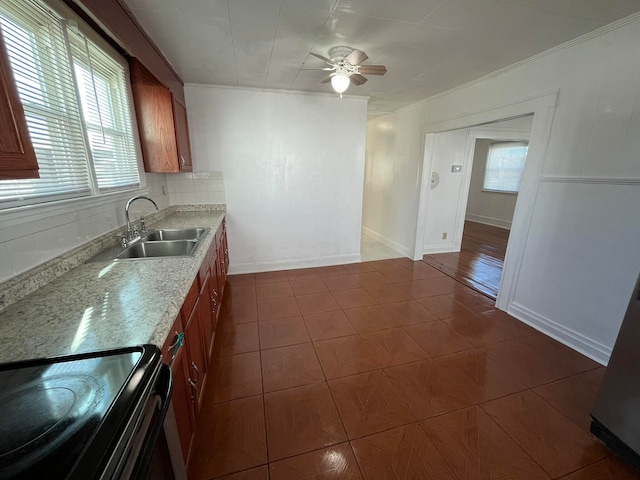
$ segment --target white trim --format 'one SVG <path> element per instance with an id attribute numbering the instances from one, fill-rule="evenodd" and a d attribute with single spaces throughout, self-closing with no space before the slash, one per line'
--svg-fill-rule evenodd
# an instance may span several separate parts
<path id="1" fill-rule="evenodd" d="M 145 187 L 115 192 L 58 201 L 53 201 L 44 203 L 12 208 L 4 211 L 0 210 L 0 226 L 7 227 L 40 220 L 54 216 L 88 208 L 102 206 L 107 204 L 124 203 L 133 196 L 148 194 L 150 190 L 145 185 Z"/>
<path id="2" fill-rule="evenodd" d="M 541 177 L 540 181 L 547 183 L 566 183 L 589 184 L 625 185 L 640 185 L 640 178 L 628 178 L 606 177 L 582 177 L 560 176 L 545 175 Z"/>
<path id="3" fill-rule="evenodd" d="M 416 223 L 415 229 L 413 233 L 414 241 L 413 255 L 412 260 L 417 261 L 422 260 L 424 253 L 424 241 L 428 200 L 430 190 L 430 181 L 432 173 L 432 159 L 435 146 L 435 133 L 427 133 L 422 136 L 422 146 L 423 156 L 422 160 L 418 165 L 417 183 L 416 187 L 418 191 L 418 203 Z"/>
<path id="4" fill-rule="evenodd" d="M 470 213 L 466 213 L 465 220 L 468 221 L 479 223 L 505 229 L 510 230 L 512 222 L 496 218 L 479 215 L 472 214 Z"/>
<path id="5" fill-rule="evenodd" d="M 235 274 L 254 273 L 274 271 L 313 267 L 330 266 L 354 263 L 358 263 L 362 260 L 359 253 L 357 254 L 349 254 L 321 257 L 315 257 L 300 259 L 238 264 L 230 262 L 229 274 Z"/>
<path id="6" fill-rule="evenodd" d="M 534 114 L 529 140 L 529 147 L 517 203 L 512 222 L 512 229 L 506 252 L 501 282 L 496 303 L 498 308 L 505 311 L 514 297 L 536 199 L 558 94 L 558 89 L 535 96 L 529 96 L 505 105 L 489 107 L 481 111 L 463 114 L 423 126 L 424 153 L 418 185 L 419 201 L 414 243 L 414 260 L 419 260 L 425 248 L 431 249 L 436 246 L 424 246 L 425 225 L 429 186 L 430 163 L 433 147 L 433 134 L 437 132 L 466 128 L 486 123 Z M 466 205 L 470 179 L 469 164 L 463 167 L 464 179 L 458 205 L 456 224 L 460 226 L 453 233 L 453 240 L 459 242 L 456 249 L 460 248 L 465 212 L 460 213 L 460 205 Z M 466 148 L 466 159 L 473 151 L 474 145 L 470 145 L 473 135 L 469 135 Z"/>
<path id="7" fill-rule="evenodd" d="M 495 122 L 511 120 L 536 113 L 532 110 L 538 103 L 556 105 L 559 89 L 555 88 L 548 91 L 543 91 L 536 95 L 531 95 L 506 103 L 489 105 L 472 111 L 461 113 L 453 117 L 445 117 L 426 124 L 423 128 L 425 132 L 440 132 L 471 127 L 481 130 L 485 128 L 483 124 Z M 522 129 L 514 129 L 514 134 Z"/>
<path id="8" fill-rule="evenodd" d="M 411 252 L 410 248 L 394 241 L 366 227 L 362 226 L 362 233 L 368 236 L 390 248 L 400 254 L 406 257 L 411 257 Z"/>
<path id="9" fill-rule="evenodd" d="M 448 253 L 457 251 L 454 244 L 449 244 L 447 245 L 427 245 L 423 246 L 423 255 L 434 254 L 444 253 Z"/>
<path id="10" fill-rule="evenodd" d="M 611 355 L 612 349 L 550 319 L 536 313 L 512 301 L 507 312 L 519 320 L 538 330 L 599 363 L 606 366 Z"/>

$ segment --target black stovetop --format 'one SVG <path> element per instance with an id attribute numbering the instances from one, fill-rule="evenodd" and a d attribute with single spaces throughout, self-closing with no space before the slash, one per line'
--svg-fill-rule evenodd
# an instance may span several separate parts
<path id="1" fill-rule="evenodd" d="M 160 362 L 160 354 L 157 348 L 149 345 L 116 350 L 48 359 L 32 360 L 0 365 L 0 479 L 67 478 L 89 479 L 99 475 L 136 404 L 154 375 Z"/>

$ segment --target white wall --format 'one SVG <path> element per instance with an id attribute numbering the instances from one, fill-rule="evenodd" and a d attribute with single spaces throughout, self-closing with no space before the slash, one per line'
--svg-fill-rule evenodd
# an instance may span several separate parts
<path id="1" fill-rule="evenodd" d="M 127 199 L 141 193 L 147 194 L 145 189 L 140 191 L 108 197 L 91 198 L 66 202 L 60 207 L 47 206 L 47 213 L 42 213 L 39 208 L 26 208 L 20 215 L 0 213 L 0 282 L 24 272 L 125 224 L 124 209 Z M 167 191 L 165 174 L 147 174 L 146 179 L 149 195 L 162 208 L 169 206 L 169 197 Z M 154 212 L 153 206 L 147 202 L 135 202 L 131 209 L 131 219 L 137 219 L 140 215 Z"/>
<path id="2" fill-rule="evenodd" d="M 468 201 L 466 211 L 466 220 L 477 222 L 509 229 L 511 228 L 511 223 L 514 213 L 518 194 L 499 192 L 491 192 L 483 190 L 487 157 L 492 140 L 488 139 L 477 139 L 475 145 L 474 155 Z"/>
<path id="3" fill-rule="evenodd" d="M 527 201 L 532 205 L 531 225 L 524 229 L 522 267 L 511 283 L 515 293 L 507 308 L 517 316 L 597 359 L 606 363 L 640 267 L 640 216 L 636 214 L 640 199 L 640 48 L 640 16 L 632 16 L 598 32 L 460 88 L 431 98 L 368 123 L 367 171 L 380 171 L 378 165 L 403 163 L 406 179 L 421 176 L 422 139 L 431 126 L 454 119 L 459 123 L 478 112 L 524 101 L 529 98 L 558 90 L 558 98 L 547 144 L 541 146 L 541 161 Z M 369 186 L 364 198 L 382 209 L 378 219 L 365 217 L 367 223 L 384 236 L 412 250 L 420 189 L 396 181 L 392 174 L 376 178 L 376 185 L 385 184 L 390 188 L 379 192 Z M 394 223 L 382 221 L 395 215 L 404 218 Z M 394 201 L 380 201 L 378 193 L 384 198 Z"/>
<path id="4" fill-rule="evenodd" d="M 395 250 L 407 256 L 411 255 L 412 243 L 415 236 L 419 174 L 417 162 L 422 156 L 420 127 L 424 122 L 424 114 L 420 105 L 413 105 L 405 108 L 395 114 L 367 122 L 366 160 L 363 205 L 362 225 L 366 232 Z"/>
<path id="5" fill-rule="evenodd" d="M 222 171 L 224 179 L 231 268 L 233 272 L 253 272 L 314 265 L 329 265 L 359 260 L 367 99 L 362 97 L 311 94 L 210 86 L 187 85 L 185 89 L 195 171 Z"/>
<path id="6" fill-rule="evenodd" d="M 432 145 L 424 159 L 431 158 L 431 174 L 436 173 L 439 177 L 439 184 L 428 192 L 429 197 L 426 214 L 423 252 L 426 254 L 447 252 L 456 250 L 456 216 L 463 183 L 463 172 L 452 172 L 452 165 L 463 165 L 467 139 L 470 129 L 460 129 L 433 134 Z"/>

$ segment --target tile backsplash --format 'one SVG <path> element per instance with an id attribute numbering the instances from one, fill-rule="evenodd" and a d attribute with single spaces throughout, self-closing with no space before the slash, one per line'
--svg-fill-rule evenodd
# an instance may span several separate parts
<path id="1" fill-rule="evenodd" d="M 225 204 L 225 192 L 222 172 L 193 172 L 195 173 L 167 174 L 167 184 L 169 191 L 170 205 L 199 204 Z"/>
<path id="2" fill-rule="evenodd" d="M 5 281 L 125 224 L 124 207 L 125 202 L 121 197 L 90 206 L 74 203 L 69 208 L 44 218 L 38 218 L 34 220 L 14 221 L 10 224 L 4 223 L 0 213 L 0 282 Z M 161 209 L 171 205 L 224 203 L 224 187 L 221 171 L 210 173 L 178 174 L 145 174 L 149 195 Z M 152 206 L 147 202 L 140 201 L 133 204 L 130 211 L 130 219 L 137 221 L 141 215 L 147 215 L 153 212 Z"/>

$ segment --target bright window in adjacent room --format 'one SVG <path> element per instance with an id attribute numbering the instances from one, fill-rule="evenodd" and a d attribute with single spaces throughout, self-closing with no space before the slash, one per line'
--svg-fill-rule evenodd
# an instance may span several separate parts
<path id="1" fill-rule="evenodd" d="M 0 209 L 77 197 L 94 196 L 116 190 L 139 188 L 140 180 L 133 133 L 133 116 L 127 81 L 128 73 L 126 61 L 102 41 L 37 0 L 4 0 L 0 5 L 0 28 L 21 102 L 24 109 L 30 136 L 38 161 L 40 179 L 0 180 Z"/>
<path id="2" fill-rule="evenodd" d="M 485 191 L 509 193 L 518 193 L 528 148 L 527 142 L 500 142 L 491 144 L 487 157 L 483 188 Z"/>

